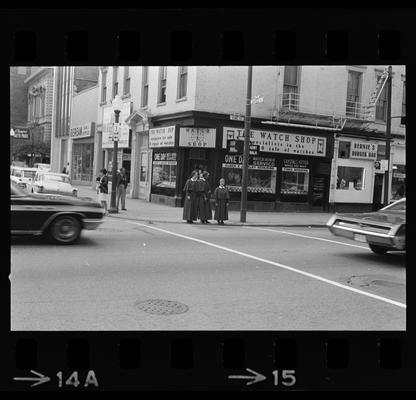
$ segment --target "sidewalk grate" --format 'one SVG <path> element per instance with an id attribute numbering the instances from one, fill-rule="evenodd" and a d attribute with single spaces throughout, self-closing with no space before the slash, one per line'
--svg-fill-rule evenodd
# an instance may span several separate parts
<path id="1" fill-rule="evenodd" d="M 190 308 L 186 305 L 178 302 L 160 299 L 152 299 L 136 302 L 135 305 L 137 308 L 145 312 L 152 314 L 164 315 L 181 314 L 187 312 Z"/>

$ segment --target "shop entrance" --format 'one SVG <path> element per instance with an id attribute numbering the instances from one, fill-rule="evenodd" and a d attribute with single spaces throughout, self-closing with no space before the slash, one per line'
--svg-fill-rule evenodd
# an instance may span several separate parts
<path id="1" fill-rule="evenodd" d="M 382 197 L 383 189 L 384 174 L 382 174 L 376 173 L 375 176 L 374 183 L 373 202 L 372 207 L 373 211 L 376 211 L 383 207 L 383 201 Z"/>
<path id="2" fill-rule="evenodd" d="M 192 171 L 197 170 L 208 171 L 212 175 L 213 171 L 209 171 L 209 164 L 207 158 L 206 150 L 198 149 L 190 149 L 189 151 L 187 163 L 185 181 L 190 178 Z"/>

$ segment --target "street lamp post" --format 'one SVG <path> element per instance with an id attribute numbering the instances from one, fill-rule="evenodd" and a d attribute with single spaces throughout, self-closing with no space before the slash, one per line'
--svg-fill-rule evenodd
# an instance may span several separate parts
<path id="1" fill-rule="evenodd" d="M 112 102 L 112 104 L 115 116 L 115 120 L 113 128 L 113 146 L 112 169 L 111 199 L 110 204 L 109 213 L 118 213 L 118 209 L 116 205 L 116 197 L 117 175 L 117 168 L 118 144 L 120 129 L 119 117 L 123 103 L 119 95 L 116 95 Z"/>
<path id="2" fill-rule="evenodd" d="M 387 110 L 386 133 L 386 144 L 385 157 L 387 161 L 387 170 L 385 173 L 384 196 L 383 202 L 386 207 L 389 202 L 389 185 L 391 165 L 390 155 L 391 139 L 391 113 L 392 91 L 392 66 L 389 66 L 388 69 L 387 88 L 388 92 L 387 103 Z"/>
<path id="3" fill-rule="evenodd" d="M 242 188 L 241 193 L 240 216 L 240 222 L 246 222 L 247 200 L 248 173 L 248 163 L 249 153 L 250 135 L 251 119 L 252 85 L 252 66 L 248 66 L 247 92 L 246 103 L 245 127 L 244 140 L 244 144 L 242 174 Z"/>
<path id="4" fill-rule="evenodd" d="M 14 146 L 13 148 L 14 142 L 13 140 L 15 136 L 15 132 L 12 127 L 10 131 L 11 144 L 10 142 L 11 152 L 11 162 L 15 161 L 14 160 Z"/>

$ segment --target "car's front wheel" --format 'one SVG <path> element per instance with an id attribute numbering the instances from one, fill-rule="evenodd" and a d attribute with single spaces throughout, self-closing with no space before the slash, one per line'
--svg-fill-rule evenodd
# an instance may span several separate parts
<path id="1" fill-rule="evenodd" d="M 369 246 L 372 251 L 377 254 L 384 255 L 387 251 L 388 249 L 385 247 L 380 246 L 371 244 L 369 244 Z"/>
<path id="2" fill-rule="evenodd" d="M 75 242 L 79 238 L 81 231 L 81 225 L 77 218 L 70 216 L 59 216 L 52 222 L 49 228 L 48 232 L 51 239 L 56 242 L 62 244 L 70 244 Z"/>

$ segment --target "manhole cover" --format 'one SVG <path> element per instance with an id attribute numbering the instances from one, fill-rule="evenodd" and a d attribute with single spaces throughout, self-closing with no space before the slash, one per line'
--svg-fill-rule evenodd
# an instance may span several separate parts
<path id="1" fill-rule="evenodd" d="M 149 299 L 151 300 L 140 301 L 135 303 L 135 306 L 141 310 L 148 313 L 153 314 L 165 315 L 178 314 L 184 313 L 188 311 L 189 307 L 186 305 L 178 302 L 160 299 Z"/>

